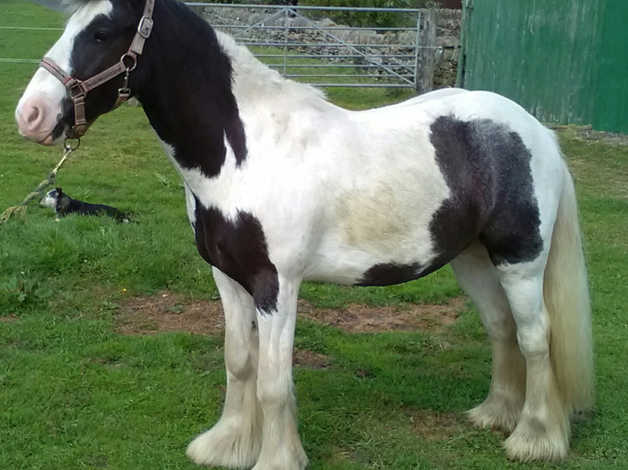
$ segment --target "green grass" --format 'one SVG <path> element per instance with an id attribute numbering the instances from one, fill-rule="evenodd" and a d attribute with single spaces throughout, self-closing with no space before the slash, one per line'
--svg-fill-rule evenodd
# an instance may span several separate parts
<path id="1" fill-rule="evenodd" d="M 25 216 L 0 227 L 0 469 L 193 469 L 184 456 L 185 446 L 195 434 L 213 424 L 220 414 L 225 386 L 221 337 L 174 333 L 143 337 L 118 335 L 115 330 L 116 316 L 126 297 L 169 289 L 192 299 L 217 297 L 208 266 L 198 257 L 185 215 L 183 190 L 139 108 L 124 107 L 100 119 L 83 140 L 82 147 L 62 171 L 58 182 L 74 197 L 111 204 L 134 213 L 135 224 L 117 224 L 101 218 L 68 217 L 57 223 L 49 210 L 31 206 Z M 594 304 L 598 400 L 595 418 L 575 425 L 571 454 L 563 465 L 508 463 L 500 446 L 504 435 L 472 429 L 461 414 L 484 398 L 489 384 L 490 352 L 477 315 L 470 309 L 443 333 L 350 334 L 300 319 L 297 327 L 296 346 L 328 355 L 333 363 L 327 370 L 295 369 L 301 435 L 314 470 L 473 468 L 624 468 L 628 459 L 628 365 L 628 324 L 624 307 L 628 292 L 628 147 L 581 139 L 574 128 L 559 132 L 563 148 L 576 176 Z M 35 69 L 33 65 L 0 64 L 0 211 L 19 202 L 60 158 L 60 151 L 26 143 L 16 132 L 13 116 L 15 104 Z M 335 308 L 354 302 L 372 305 L 395 305 L 406 302 L 441 302 L 460 293 L 447 268 L 423 280 L 389 288 L 348 288 L 318 284 L 305 284 L 301 295 L 315 305 Z M 26 34 L 0 30 L 0 57 L 40 57 L 57 34 Z M 61 26 L 62 17 L 19 0 L 5 0 L 0 6 L 0 24 Z M 330 92 L 333 101 L 355 108 L 380 105 L 403 97 L 386 91 Z M 429 437 L 418 432 L 412 420 L 424 413 L 449 416 L 456 422 L 455 432 Z"/>

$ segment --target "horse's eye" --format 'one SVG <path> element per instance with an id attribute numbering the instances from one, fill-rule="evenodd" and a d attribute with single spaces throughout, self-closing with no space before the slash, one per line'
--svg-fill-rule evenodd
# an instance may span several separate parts
<path id="1" fill-rule="evenodd" d="M 101 31 L 96 31 L 94 34 L 94 38 L 96 42 L 101 43 L 105 42 L 108 39 L 107 34 L 105 31 L 99 30 Z"/>

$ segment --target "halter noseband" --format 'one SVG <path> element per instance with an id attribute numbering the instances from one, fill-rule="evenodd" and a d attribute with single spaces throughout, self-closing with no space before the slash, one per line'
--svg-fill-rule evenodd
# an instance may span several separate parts
<path id="1" fill-rule="evenodd" d="M 137 31 L 129 48 L 121 57 L 119 62 L 99 73 L 85 80 L 79 80 L 69 75 L 60 68 L 52 59 L 45 57 L 41 60 L 40 65 L 58 79 L 68 90 L 74 106 L 75 116 L 75 122 L 71 129 L 66 133 L 66 138 L 77 139 L 84 135 L 90 124 L 86 121 L 85 106 L 85 100 L 88 92 L 124 73 L 125 73 L 123 87 L 118 89 L 118 97 L 115 104 L 114 109 L 131 97 L 131 91 L 128 85 L 129 75 L 136 67 L 138 57 L 142 54 L 145 42 L 151 34 L 153 26 L 153 13 L 155 0 L 146 0 L 143 14 L 138 25 Z"/>

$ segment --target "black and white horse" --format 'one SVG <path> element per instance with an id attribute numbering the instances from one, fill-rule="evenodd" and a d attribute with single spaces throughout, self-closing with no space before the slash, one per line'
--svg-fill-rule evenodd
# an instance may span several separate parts
<path id="1" fill-rule="evenodd" d="M 189 445 L 188 456 L 199 464 L 291 470 L 305 468 L 307 459 L 298 434 L 292 375 L 292 354 L 299 286 L 304 279 L 361 285 L 386 285 L 417 279 L 451 262 L 458 280 L 478 307 L 493 346 L 492 380 L 487 399 L 468 414 L 477 426 L 502 428 L 511 433 L 505 444 L 508 456 L 522 460 L 563 458 L 568 451 L 571 413 L 593 406 L 593 376 L 590 307 L 573 184 L 554 135 L 514 102 L 495 94 L 451 89 L 433 92 L 396 105 L 358 113 L 331 105 L 317 89 L 285 79 L 256 60 L 246 48 L 237 45 L 231 37 L 216 32 L 176 0 L 157 0 L 146 18 L 145 0 L 73 0 L 74 11 L 60 39 L 47 54 L 50 61 L 36 72 L 18 105 L 16 115 L 21 135 L 46 145 L 60 141 L 65 134 L 80 135 L 98 116 L 111 110 L 129 91 L 139 99 L 167 154 L 184 179 L 188 212 L 201 256 L 211 265 L 224 307 L 226 321 L 225 356 L 228 389 L 221 419 Z M 99 80 L 88 79 L 119 63 L 123 66 Z M 87 125 L 76 127 L 83 112 Z"/>

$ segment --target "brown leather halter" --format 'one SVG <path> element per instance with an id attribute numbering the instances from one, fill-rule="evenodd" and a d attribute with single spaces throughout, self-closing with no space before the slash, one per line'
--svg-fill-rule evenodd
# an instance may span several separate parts
<path id="1" fill-rule="evenodd" d="M 114 109 L 131 97 L 131 91 L 128 85 L 129 75 L 136 67 L 138 57 L 142 54 L 145 42 L 151 34 L 153 26 L 153 13 L 155 0 L 146 0 L 143 15 L 139 22 L 136 34 L 127 52 L 122 55 L 119 62 L 99 73 L 85 80 L 79 80 L 69 75 L 60 68 L 52 59 L 45 57 L 41 60 L 40 65 L 58 79 L 68 90 L 74 106 L 75 116 L 75 123 L 66 133 L 66 137 L 70 139 L 77 139 L 84 135 L 90 124 L 86 121 L 85 106 L 85 101 L 88 92 L 113 79 L 125 72 L 123 87 L 118 89 L 118 95 Z"/>

